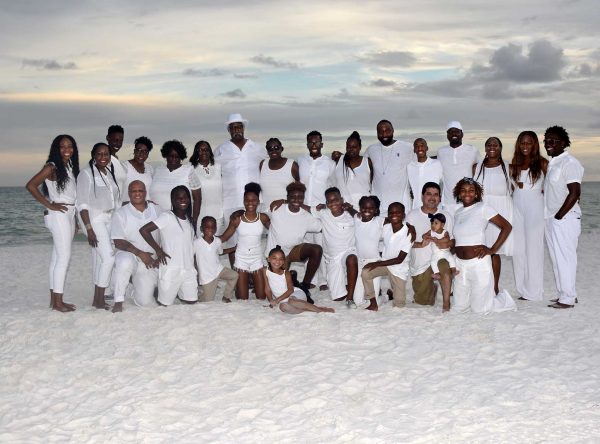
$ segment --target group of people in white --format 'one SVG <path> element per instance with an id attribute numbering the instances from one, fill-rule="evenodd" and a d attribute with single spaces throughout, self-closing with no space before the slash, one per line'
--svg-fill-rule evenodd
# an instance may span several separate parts
<path id="1" fill-rule="evenodd" d="M 564 127 L 550 126 L 542 138 L 549 161 L 541 155 L 538 137 L 532 130 L 518 134 L 510 163 L 502 158 L 502 142 L 496 136 L 486 140 L 483 160 L 476 148 L 463 142 L 463 127 L 457 120 L 447 123 L 448 144 L 438 149 L 436 158 L 429 156 L 426 139 L 418 138 L 412 144 L 394 139 L 393 123 L 383 119 L 376 125 L 378 143 L 370 145 L 363 156 L 361 136 L 355 131 L 347 138 L 345 152 L 335 151 L 329 156 L 322 153 L 323 137 L 317 130 L 307 133 L 307 154 L 295 160 L 284 157 L 284 146 L 278 138 L 268 139 L 264 148 L 244 136 L 248 122 L 239 114 L 231 114 L 225 124 L 231 138 L 213 150 L 208 141 L 198 141 L 187 164 L 187 148 L 178 140 L 165 141 L 160 151 L 167 164 L 154 168 L 146 161 L 154 145 L 147 137 L 136 138 L 131 160 L 118 159 L 125 135 L 121 125 L 109 126 L 106 141 L 93 145 L 89 162 L 80 170 L 77 142 L 67 134 L 54 138 L 46 164 L 25 186 L 46 209 L 45 222 L 54 240 L 49 272 L 51 308 L 65 313 L 76 309 L 62 298 L 77 223 L 83 229 L 91 246 L 94 287 L 93 307 L 107 309 L 106 292 L 113 292 L 113 312 L 121 311 L 126 297 L 143 306 L 214 300 L 219 282 L 224 284 L 222 300 L 248 299 L 251 288 L 257 297 L 287 313 L 334 311 L 314 304 L 311 291 L 328 291 L 332 300 L 344 302 L 348 307 L 375 310 L 391 299 L 395 308 L 406 305 L 406 283 L 411 280 L 415 304 L 434 305 L 439 285 L 443 311 L 483 313 L 517 309 L 508 291 L 499 288 L 502 255 L 513 257 L 516 288 L 520 300 L 543 301 L 544 236 L 550 253 L 559 298 L 548 306 L 561 309 L 576 305 L 577 243 L 581 228 L 580 193 L 584 167 L 567 151 L 571 141 Z M 231 268 L 224 266 L 220 257 L 228 253 Z M 382 291 L 382 278 L 390 289 Z M 290 271 L 292 263 L 301 265 Z"/>

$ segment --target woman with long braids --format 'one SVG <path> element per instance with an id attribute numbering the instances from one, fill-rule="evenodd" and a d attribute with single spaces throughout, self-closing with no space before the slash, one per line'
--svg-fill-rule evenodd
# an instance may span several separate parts
<path id="1" fill-rule="evenodd" d="M 337 163 L 335 170 L 336 184 L 345 202 L 350 203 L 355 209 L 359 209 L 359 202 L 362 196 L 367 196 L 371 194 L 371 185 L 373 177 L 373 169 L 371 159 L 365 156 L 360 155 L 362 144 L 360 136 L 357 131 L 353 131 L 346 141 L 346 151 L 344 155 L 336 161 Z"/>
<path id="2" fill-rule="evenodd" d="M 50 307 L 54 310 L 62 312 L 69 312 L 75 310 L 75 305 L 63 302 L 64 286 L 71 255 L 72 243 L 76 226 L 76 210 L 75 206 L 76 198 L 76 179 L 79 173 L 79 165 L 78 150 L 76 142 L 70 135 L 59 135 L 52 142 L 47 161 L 43 168 L 27 182 L 26 187 L 35 199 L 47 208 L 45 216 L 45 224 L 52 234 L 53 242 L 53 247 L 49 270 L 50 294 Z M 43 193 L 39 190 L 41 185 Z"/>
<path id="3" fill-rule="evenodd" d="M 502 157 L 502 143 L 498 137 L 489 137 L 485 143 L 485 158 L 474 167 L 473 178 L 481 184 L 484 191 L 483 202 L 495 209 L 503 218 L 512 223 L 513 217 L 512 186 L 509 174 L 509 167 Z M 494 274 L 494 289 L 497 295 L 499 291 L 499 281 L 501 270 L 501 262 L 500 255 L 513 256 L 513 243 L 512 236 L 509 236 L 499 249 L 491 255 Z M 485 245 L 491 248 L 498 237 L 500 229 L 495 224 L 488 224 L 485 233 Z"/>
<path id="4" fill-rule="evenodd" d="M 547 170 L 548 162 L 540 153 L 539 141 L 536 133 L 532 131 L 524 131 L 519 134 L 515 143 L 515 149 L 510 168 L 511 177 L 515 185 L 513 196 L 514 209 L 513 232 L 514 243 L 513 262 L 516 288 L 520 300 L 543 301 L 544 238 L 544 205 L 543 186 Z"/>
<path id="5" fill-rule="evenodd" d="M 92 249 L 92 259 L 94 287 L 93 306 L 98 309 L 109 309 L 104 300 L 105 290 L 109 285 L 114 261 L 114 251 L 110 235 L 112 213 L 120 204 L 121 200 L 120 196 L 121 192 L 118 186 L 113 167 L 110 161 L 110 150 L 107 144 L 101 142 L 95 144 L 91 152 L 91 158 L 87 166 L 82 170 L 77 182 L 77 208 L 86 231 L 88 242 Z"/>

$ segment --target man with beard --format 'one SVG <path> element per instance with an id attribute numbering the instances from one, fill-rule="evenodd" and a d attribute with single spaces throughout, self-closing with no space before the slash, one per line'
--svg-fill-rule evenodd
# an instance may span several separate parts
<path id="1" fill-rule="evenodd" d="M 122 146 L 124 138 L 124 130 L 122 126 L 118 125 L 111 125 L 108 129 L 106 139 L 110 150 L 111 158 L 111 163 L 114 169 L 114 173 L 117 184 L 119 188 L 121 202 L 126 201 L 127 199 L 127 191 L 125 188 L 127 177 L 127 171 L 125 167 L 118 158 L 117 154 Z"/>
<path id="2" fill-rule="evenodd" d="M 434 182 L 427 182 L 422 188 L 422 206 L 409 212 L 406 217 L 406 222 L 415 226 L 416 238 L 411 251 L 410 268 L 415 303 L 422 305 L 434 305 L 437 289 L 433 281 L 433 272 L 430 265 L 433 252 L 430 245 L 433 241 L 440 249 L 451 248 L 451 239 L 438 239 L 432 238 L 423 240 L 423 235 L 431 230 L 431 221 L 428 214 L 442 213 L 446 218 L 445 228 L 452 237 L 453 219 L 449 212 L 440 209 L 440 186 Z M 448 311 L 450 307 L 450 295 L 452 284 L 452 275 L 447 259 L 441 259 L 438 263 L 443 300 L 443 311 Z"/>
<path id="3" fill-rule="evenodd" d="M 373 170 L 372 192 L 381 200 L 382 217 L 386 215 L 388 206 L 394 202 L 401 202 L 405 208 L 411 208 L 411 202 L 408 181 L 407 167 L 415 158 L 412 145 L 406 142 L 394 140 L 394 128 L 389 120 L 381 120 L 377 125 L 377 137 L 380 142 L 369 146 L 365 155 L 372 160 Z"/>
<path id="4" fill-rule="evenodd" d="M 441 162 L 443 173 L 443 196 L 442 203 L 444 208 L 453 215 L 454 213 L 461 205 L 457 203 L 453 196 L 453 191 L 458 181 L 465 177 L 473 177 L 473 167 L 478 163 L 480 156 L 478 150 L 471 145 L 463 144 L 463 132 L 461 123 L 457 121 L 450 121 L 447 126 L 447 138 L 450 145 L 443 146 L 438 149 L 437 159 Z"/>
<path id="5" fill-rule="evenodd" d="M 234 211 L 243 209 L 243 197 L 245 185 L 252 182 L 258 183 L 260 174 L 259 165 L 262 160 L 268 158 L 264 148 L 251 140 L 244 137 L 245 127 L 248 122 L 238 112 L 230 115 L 228 121 L 225 123 L 231 138 L 217 147 L 214 154 L 215 161 L 221 165 L 221 169 L 223 189 L 223 209 L 225 224 L 229 223 L 230 216 Z M 237 236 L 233 235 L 228 241 L 223 243 L 224 252 L 229 253 L 231 262 L 237 241 Z"/>

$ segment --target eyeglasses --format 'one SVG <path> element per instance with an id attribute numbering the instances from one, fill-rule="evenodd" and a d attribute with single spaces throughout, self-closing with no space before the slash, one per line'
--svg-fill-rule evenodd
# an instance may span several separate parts
<path id="1" fill-rule="evenodd" d="M 278 151 L 282 149 L 282 146 L 276 145 L 272 146 L 270 146 L 266 148 L 267 152 L 269 152 Z"/>
<path id="2" fill-rule="evenodd" d="M 149 152 L 149 150 L 147 149 L 135 148 L 134 151 L 135 153 L 144 154 L 148 154 Z"/>
<path id="3" fill-rule="evenodd" d="M 560 139 L 549 138 L 545 138 L 542 142 L 546 145 L 556 145 L 562 142 L 562 140 Z"/>

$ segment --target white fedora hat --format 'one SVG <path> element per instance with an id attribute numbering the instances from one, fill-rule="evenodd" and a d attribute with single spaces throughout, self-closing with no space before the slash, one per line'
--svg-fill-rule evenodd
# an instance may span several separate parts
<path id="1" fill-rule="evenodd" d="M 247 126 L 248 120 L 244 119 L 240 113 L 232 113 L 234 114 L 230 114 L 227 122 L 225 122 L 226 127 L 227 127 L 232 123 L 242 122 L 245 126 L 246 124 Z"/>

